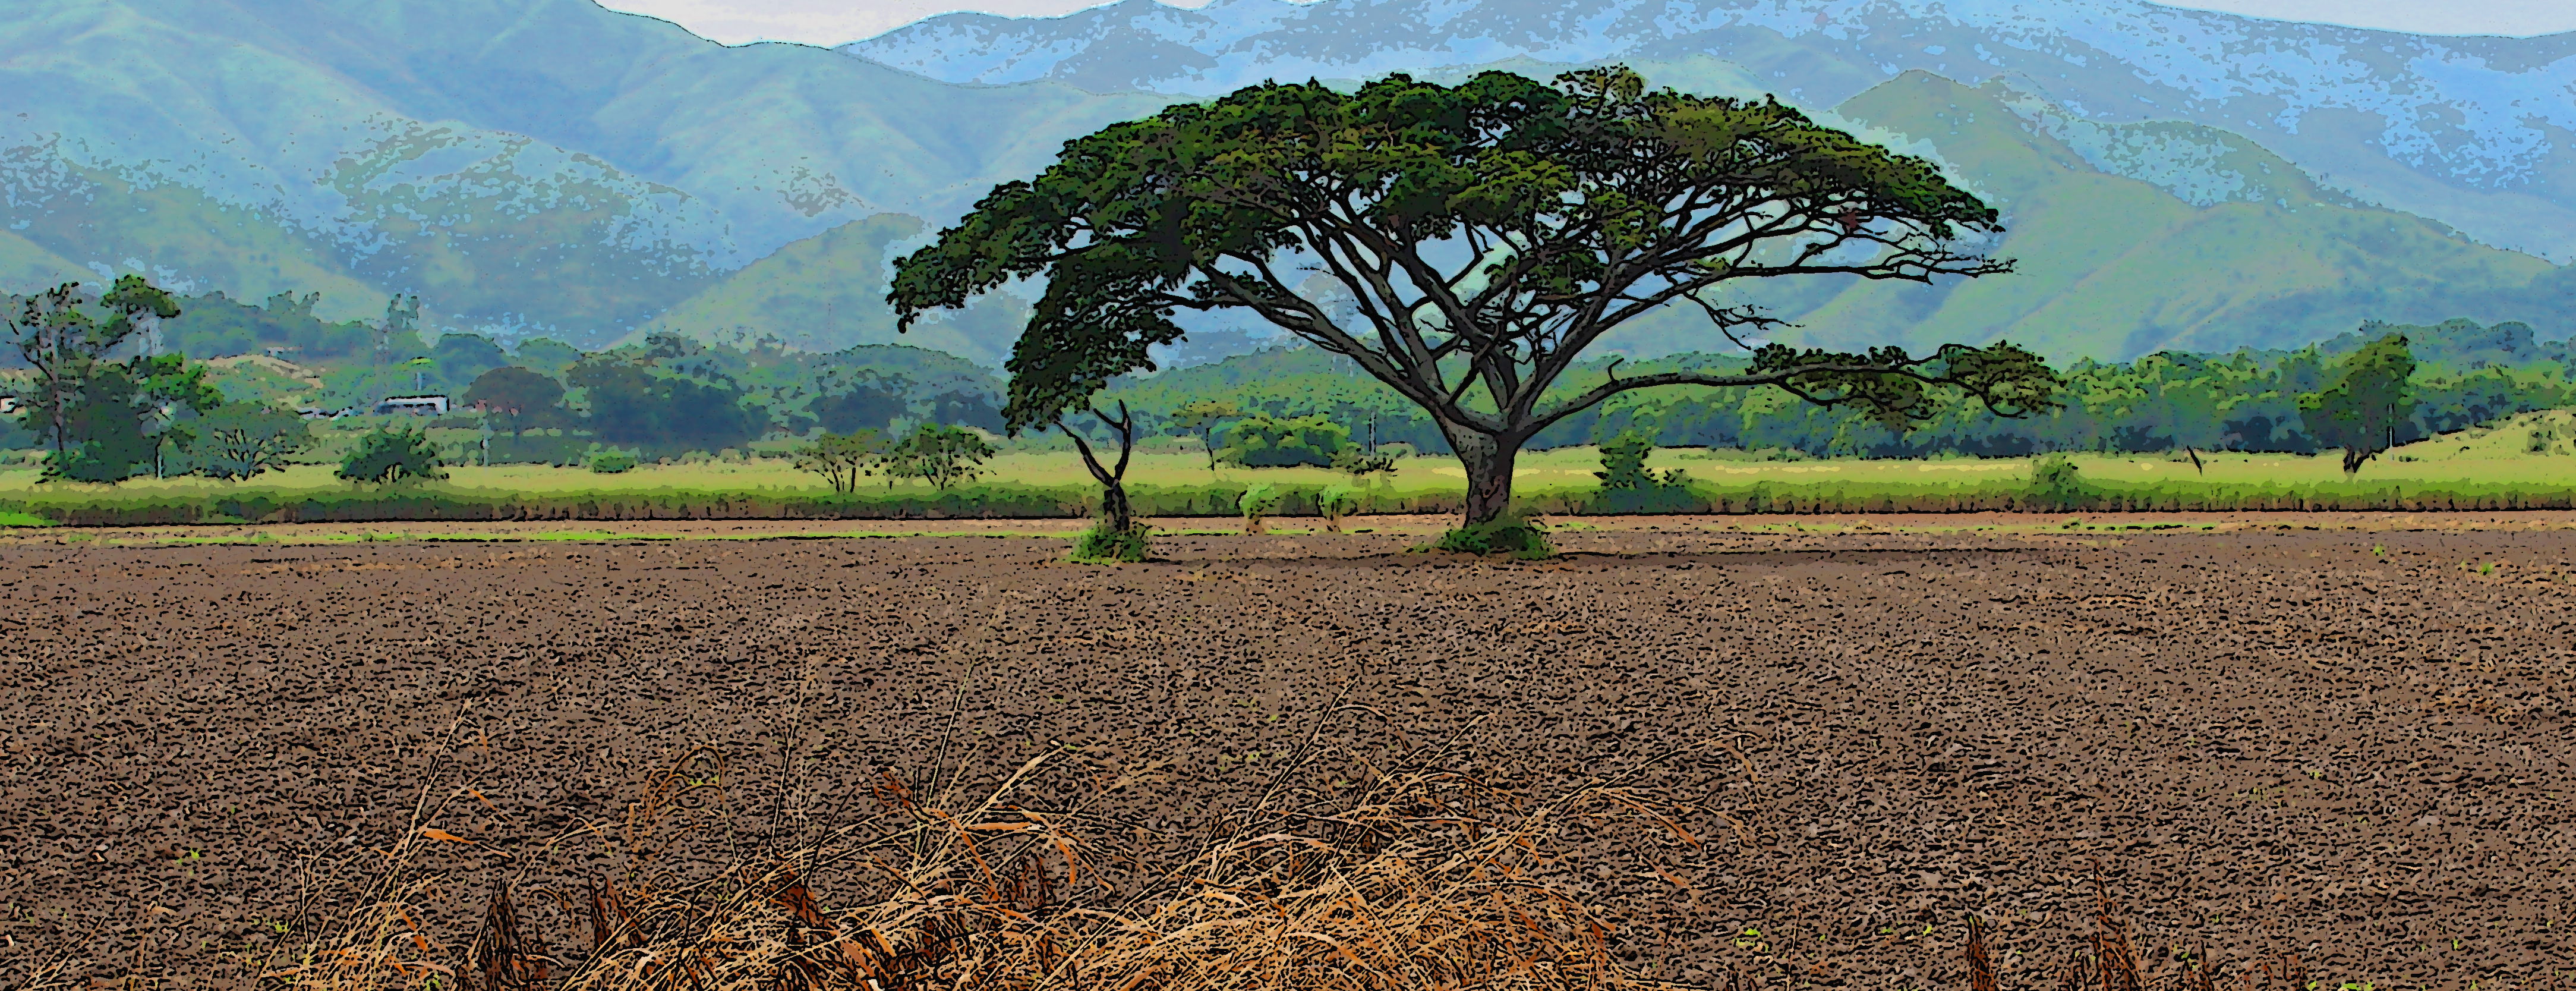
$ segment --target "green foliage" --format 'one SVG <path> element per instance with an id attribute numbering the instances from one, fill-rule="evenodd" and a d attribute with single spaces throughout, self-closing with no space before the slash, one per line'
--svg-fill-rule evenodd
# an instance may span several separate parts
<path id="1" fill-rule="evenodd" d="M 1540 560 L 1554 557 L 1555 551 L 1538 522 L 1514 514 L 1506 513 L 1491 520 L 1465 525 L 1448 531 L 1426 549 L 1445 552 L 1481 555 L 1506 554 L 1521 560 Z"/>
<path id="2" fill-rule="evenodd" d="M 2344 474 L 2355 475 L 2364 461 L 2397 443 L 2397 428 L 2414 410 L 2409 385 L 2416 366 L 2406 335 L 2394 332 L 2362 348 L 2344 361 L 2332 385 L 2316 393 L 2299 396 L 2302 422 L 2321 445 L 2342 448 Z"/>
<path id="3" fill-rule="evenodd" d="M 1607 442 L 1630 430 L 1650 435 L 1658 446 L 1763 450 L 1775 457 L 1848 456 L 1916 458 L 1942 456 L 2022 457 L 2044 450 L 2138 452 L 2178 450 L 2313 453 L 2321 446 L 2302 426 L 2297 396 L 2327 387 L 2339 358 L 2390 332 L 2404 332 L 2420 363 L 2411 386 L 2412 414 L 2395 430 L 2400 444 L 2529 411 L 2576 406 L 2569 342 L 2538 342 L 2527 325 L 2453 322 L 2431 326 L 2370 325 L 2367 331 L 2292 351 L 2165 352 L 2122 363 L 2080 362 L 2066 370 L 2062 408 L 2023 418 L 2001 417 L 1971 401 L 1949 401 L 1934 418 L 1893 431 L 1864 408 L 1819 408 L 1777 389 L 1648 390 L 1616 396 L 1534 435 L 1528 446 L 1540 448 Z M 1171 413 L 1184 403 L 1213 399 L 1281 417 L 1321 415 L 1377 436 L 1439 452 L 1447 443 L 1431 416 L 1376 379 L 1355 374 L 1344 361 L 1315 347 L 1266 351 L 1121 382 L 1107 394 L 1134 407 L 1149 423 L 1168 424 Z M 1750 369 L 1747 355 L 1682 354 L 1617 363 L 1620 377 L 1674 372 L 1734 376 Z M 1609 362 L 1587 362 L 1567 378 L 1577 383 L 1607 377 Z"/>
<path id="4" fill-rule="evenodd" d="M 382 427 L 364 434 L 344 457 L 334 475 L 350 482 L 390 485 L 413 480 L 446 478 L 442 460 L 423 430 L 395 427 Z"/>
<path id="5" fill-rule="evenodd" d="M 1333 466 L 1335 455 L 1351 446 L 1348 429 L 1318 416 L 1278 418 L 1256 412 L 1242 418 L 1224 431 L 1225 442 L 1216 459 L 1248 467 Z"/>
<path id="6" fill-rule="evenodd" d="M 590 453 L 587 460 L 587 466 L 590 471 L 600 474 L 620 474 L 634 469 L 639 463 L 638 458 L 631 452 L 613 448 L 602 448 Z"/>
<path id="7" fill-rule="evenodd" d="M 943 491 L 985 474 L 981 464 L 999 452 L 982 436 L 971 429 L 928 423 L 915 429 L 911 435 L 891 446 L 884 458 L 884 469 L 890 477 L 917 478 L 930 482 L 934 488 Z"/>
<path id="8" fill-rule="evenodd" d="M 1349 485 L 1334 485 L 1324 489 L 1317 495 L 1317 508 L 1326 521 L 1327 530 L 1337 533 L 1341 532 L 1342 522 L 1345 518 L 1358 512 L 1363 508 L 1367 494 L 1364 489 Z"/>
<path id="9" fill-rule="evenodd" d="M 795 449 L 795 465 L 798 469 L 825 476 L 836 493 L 856 491 L 860 476 L 874 473 L 888 456 L 888 446 L 875 429 L 861 429 L 848 434 L 821 433 L 810 443 Z"/>
<path id="10" fill-rule="evenodd" d="M 1200 437 L 1207 455 L 1209 468 L 1212 473 L 1218 465 L 1218 446 L 1215 439 L 1216 428 L 1222 421 L 1242 416 L 1242 410 L 1233 403 L 1220 400 L 1198 400 L 1181 405 L 1172 415 L 1172 426 Z"/>
<path id="11" fill-rule="evenodd" d="M 2051 454 L 2034 459 L 2027 502 L 2030 508 L 2045 511 L 2065 511 L 2085 508 L 2090 504 L 2093 493 L 2073 461 L 2063 454 Z"/>
<path id="12" fill-rule="evenodd" d="M 824 431 L 847 434 L 885 429 L 911 411 L 908 396 L 911 384 L 904 378 L 863 374 L 850 376 L 832 376 L 831 392 L 813 399 L 806 410 Z"/>
<path id="13" fill-rule="evenodd" d="M 175 300 L 140 276 L 124 275 L 94 301 L 85 299 L 80 283 L 67 283 L 21 300 L 8 318 L 11 339 L 21 358 L 37 373 L 27 396 L 25 421 L 51 448 L 46 464 L 49 476 L 112 484 L 143 471 L 161 473 L 165 448 L 174 444 L 183 449 L 195 436 L 176 420 L 182 412 L 209 409 L 222 402 L 220 393 L 206 382 L 203 367 L 190 365 L 182 355 L 141 354 L 118 363 L 106 356 L 144 331 L 181 314 Z"/>
<path id="14" fill-rule="evenodd" d="M 196 471 L 209 477 L 237 482 L 284 466 L 286 458 L 313 442 L 308 423 L 295 414 L 251 403 L 228 403 L 203 413 L 194 424 L 198 437 L 193 449 Z"/>
<path id="15" fill-rule="evenodd" d="M 313 313 L 322 296 L 317 291 L 299 295 L 289 291 L 273 294 L 260 307 L 232 300 L 221 291 L 184 299 L 184 314 L 164 325 L 162 334 L 171 349 L 199 358 L 253 354 L 276 348 L 280 358 L 301 364 L 318 365 L 368 358 L 373 332 L 366 324 L 354 321 L 334 323 L 321 320 Z M 417 346 L 417 340 L 400 344 L 406 350 Z"/>
<path id="16" fill-rule="evenodd" d="M 739 381 L 709 360 L 705 348 L 681 338 L 665 335 L 649 340 L 643 349 L 588 355 L 567 372 L 567 383 L 583 390 L 589 410 L 587 425 L 601 441 L 659 452 L 713 451 L 742 445 L 766 432 L 770 418 L 767 408 L 748 397 Z"/>
<path id="17" fill-rule="evenodd" d="M 1392 474 L 1396 469 L 1397 455 L 1391 454 L 1369 453 L 1356 444 L 1347 444 L 1333 452 L 1330 465 L 1334 469 L 1350 475 L 1356 485 L 1372 474 Z"/>
<path id="18" fill-rule="evenodd" d="M 1112 526 L 1105 518 L 1077 536 L 1068 556 L 1070 562 L 1087 564 L 1134 563 L 1144 561 L 1150 552 L 1150 527 L 1135 523 L 1123 529 Z"/>
<path id="19" fill-rule="evenodd" d="M 1608 512 L 1654 512 L 1679 510 L 1692 501 L 1684 472 L 1677 469 L 1658 474 L 1645 466 L 1654 446 L 1651 439 L 1639 432 L 1631 431 L 1599 446 L 1603 470 L 1593 474 L 1600 479 L 1600 491 L 1590 503 L 1592 510 Z"/>
<path id="20" fill-rule="evenodd" d="M 524 367 L 505 365 L 487 369 L 474 378 L 456 405 L 484 410 L 489 414 L 501 417 L 506 431 L 514 432 L 533 426 L 549 426 L 558 416 L 565 393 L 563 386 L 553 378 Z"/>
<path id="21" fill-rule="evenodd" d="M 1696 304 L 1720 331 L 1772 324 L 1752 308 L 1715 305 L 1704 295 L 1739 279 L 1820 273 L 1918 281 L 2001 273 L 2011 266 L 1949 249 L 1960 235 L 1999 232 L 1996 211 L 1948 183 L 1931 163 L 1866 144 L 1780 104 L 1650 91 L 1636 74 L 1616 68 L 1568 73 L 1552 85 L 1497 71 L 1452 88 L 1394 75 L 1345 94 L 1318 83 L 1251 86 L 1208 104 L 1179 106 L 1066 143 L 1056 165 L 1033 180 L 1001 184 L 937 242 L 901 260 L 889 297 L 902 325 L 1015 281 L 1043 277 L 1048 287 L 1014 349 L 1006 417 L 1013 431 L 1086 403 L 1115 377 L 1153 368 L 1151 348 L 1179 341 L 1178 310 L 1240 309 L 1353 362 L 1440 422 L 1444 434 L 1482 433 L 1504 456 L 1470 461 L 1473 521 L 1493 520 L 1509 500 L 1508 455 L 1549 425 L 1629 390 L 1671 384 L 1778 385 L 1813 403 L 1861 407 L 1891 425 L 1926 418 L 1953 392 L 2012 415 L 2050 407 L 2058 379 L 2036 356 L 2009 345 L 1947 347 L 1919 360 L 1891 347 L 1857 354 L 1766 346 L 1747 374 L 1616 376 L 1570 393 L 1550 393 L 1601 336 L 1672 301 Z M 1287 255 L 1315 256 L 1321 277 L 1289 282 Z M 1843 248 L 1867 248 L 1868 261 L 1847 261 Z M 1372 277 L 1399 266 L 1405 278 Z"/>
<path id="22" fill-rule="evenodd" d="M 1237 500 L 1237 507 L 1244 520 L 1244 534 L 1257 534 L 1265 532 L 1265 519 L 1279 509 L 1282 501 L 1282 494 L 1276 486 L 1269 483 L 1256 483 L 1247 487 Z"/>

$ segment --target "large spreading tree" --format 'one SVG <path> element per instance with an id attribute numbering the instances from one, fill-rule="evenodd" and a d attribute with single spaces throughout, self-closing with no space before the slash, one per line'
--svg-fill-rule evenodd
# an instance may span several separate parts
<path id="1" fill-rule="evenodd" d="M 1764 344 L 1742 374 L 1678 371 L 1569 380 L 1582 356 L 1610 332 L 1666 305 L 1697 306 L 1730 339 L 1775 322 L 1720 293 L 1745 279 L 1839 275 L 1921 282 L 2004 273 L 2012 267 L 1963 245 L 2000 229 L 1995 211 L 1945 180 L 1933 164 L 1867 144 L 1779 104 L 1651 91 L 1635 73 L 1616 68 L 1562 75 L 1553 85 L 1494 71 L 1452 88 L 1394 75 L 1347 94 L 1317 84 L 1252 86 L 1209 104 L 1179 106 L 1066 143 L 1057 162 L 1034 180 L 1003 183 L 935 243 L 901 260 L 890 295 L 901 325 L 1021 279 L 1044 278 L 1046 288 L 1010 358 L 1009 429 L 1060 424 L 1117 375 L 1154 368 L 1148 348 L 1181 340 L 1180 311 L 1243 310 L 1351 361 L 1429 412 L 1468 472 L 1467 524 L 1491 524 L 1508 511 L 1514 455 L 1539 430 L 1624 391 L 1671 385 L 1778 386 L 1816 404 L 1863 406 L 1895 425 L 1930 416 L 1949 395 L 1966 394 L 2009 416 L 2052 404 L 2059 380 L 2036 355 L 2010 345 L 1947 345 L 1919 357 L 1891 345 L 1856 354 Z"/>
<path id="2" fill-rule="evenodd" d="M 2318 392 L 2298 397 L 2303 424 L 2320 445 L 2343 449 L 2342 468 L 2347 477 L 2356 474 L 2364 462 L 2396 444 L 2396 428 L 2407 420 L 2414 408 L 2409 381 L 2416 366 L 2407 336 L 2393 332 L 2361 348 L 2344 362 L 2333 383 Z"/>

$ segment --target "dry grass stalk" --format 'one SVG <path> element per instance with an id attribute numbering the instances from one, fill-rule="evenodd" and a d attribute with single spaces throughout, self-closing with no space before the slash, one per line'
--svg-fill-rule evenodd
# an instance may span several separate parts
<path id="1" fill-rule="evenodd" d="M 2058 974 L 2062 991 L 2145 991 L 2148 982 L 2141 972 L 2143 962 L 2128 934 L 2125 921 L 2117 917 L 2102 880 L 2097 878 L 2096 926 L 2086 953 L 2076 957 Z M 2285 954 L 2276 962 L 2264 961 L 2229 985 L 2219 965 L 2202 954 L 2192 958 L 2192 962 L 2168 985 L 2178 991 L 2306 991 L 2310 976 L 2296 955 Z M 1970 926 L 1972 959 L 1983 956 L 1982 929 L 1974 919 Z M 1980 991 L 1992 985 L 1978 985 Z"/>
<path id="2" fill-rule="evenodd" d="M 1076 834 L 1081 809 L 1043 814 L 1002 801 L 1039 769 L 1040 757 L 968 808 L 918 796 L 889 774 L 876 790 L 885 812 L 796 849 L 740 859 L 704 880 L 680 884 L 640 865 L 658 862 L 674 839 L 660 818 L 686 805 L 678 796 L 714 778 L 692 771 L 653 775 L 620 836 L 638 871 L 553 898 L 588 922 L 587 952 L 578 962 L 551 958 L 503 884 L 453 968 L 432 959 L 439 946 L 419 933 L 412 899 L 381 899 L 275 979 L 332 991 L 438 987 L 562 991 L 963 991 L 1573 991 L 1647 991 L 1665 986 L 1639 977 L 1607 949 L 1616 923 L 1577 894 L 1554 844 L 1614 819 L 1646 824 L 1680 846 L 1699 842 L 1648 796 L 1601 784 L 1534 809 L 1516 796 L 1452 772 L 1376 773 L 1338 799 L 1285 786 L 1289 773 L 1175 866 L 1114 888 L 1092 861 L 1141 863 L 1135 851 L 1104 848 Z M 808 879 L 833 873 L 852 901 L 828 908 Z"/>

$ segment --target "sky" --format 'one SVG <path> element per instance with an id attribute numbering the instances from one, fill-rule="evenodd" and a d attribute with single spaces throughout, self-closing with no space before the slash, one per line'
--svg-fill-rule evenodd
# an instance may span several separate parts
<path id="1" fill-rule="evenodd" d="M 926 17 L 964 9 L 1011 16 L 1050 16 L 1096 5 L 1101 0 L 600 0 L 609 9 L 645 14 L 671 21 L 725 45 L 778 40 L 830 46 L 866 38 Z M 2166 5 L 2280 19 L 2338 24 L 2430 34 L 2484 34 L 2533 35 L 2576 31 L 2576 0 L 2220 0 L 2174 0 Z M 1162 1 L 1180 7 L 1201 7 L 1207 0 Z"/>

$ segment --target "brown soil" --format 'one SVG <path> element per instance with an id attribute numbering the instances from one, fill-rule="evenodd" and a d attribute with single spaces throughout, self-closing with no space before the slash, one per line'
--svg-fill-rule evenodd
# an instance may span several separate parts
<path id="1" fill-rule="evenodd" d="M 586 875 L 584 823 L 615 824 L 645 771 L 700 743 L 729 756 L 731 835 L 752 837 L 833 820 L 887 771 L 920 785 L 953 718 L 968 779 L 993 780 L 1050 746 L 1066 755 L 1051 789 L 1137 774 L 1144 783 L 1099 800 L 1101 829 L 1184 835 L 1215 810 L 1250 804 L 1301 740 L 1383 754 L 1456 736 L 1463 766 L 1546 795 L 1642 764 L 1639 783 L 1692 804 L 1683 825 L 1705 848 L 1611 849 L 1594 894 L 1628 916 L 1618 937 L 1677 980 L 1705 983 L 1727 967 L 1771 973 L 1767 986 L 1964 987 L 1963 916 L 1993 918 L 2006 987 L 2032 987 L 2089 932 L 2095 876 L 2130 907 L 2140 946 L 2169 973 L 2178 951 L 2238 962 L 2298 952 L 2324 987 L 2537 987 L 2571 961 L 2570 666 L 2576 659 L 2576 536 L 2555 519 L 2439 531 L 2280 516 L 2217 531 L 1723 533 L 1744 519 L 1559 533 L 1565 560 L 1526 564 L 1401 554 L 1409 536 L 1165 537 L 1148 565 L 1093 569 L 1056 563 L 1060 542 L 972 537 L 744 542 L 388 543 L 269 547 L 28 543 L 0 548 L 0 665 L 0 852 L 8 985 L 53 951 L 71 949 L 77 978 L 166 978 L 172 988 L 240 985 L 304 890 L 330 894 L 411 829 L 421 799 L 474 788 L 428 824 L 471 843 L 436 844 L 450 900 L 424 937 L 460 944 L 497 878 L 533 887 Z"/>

